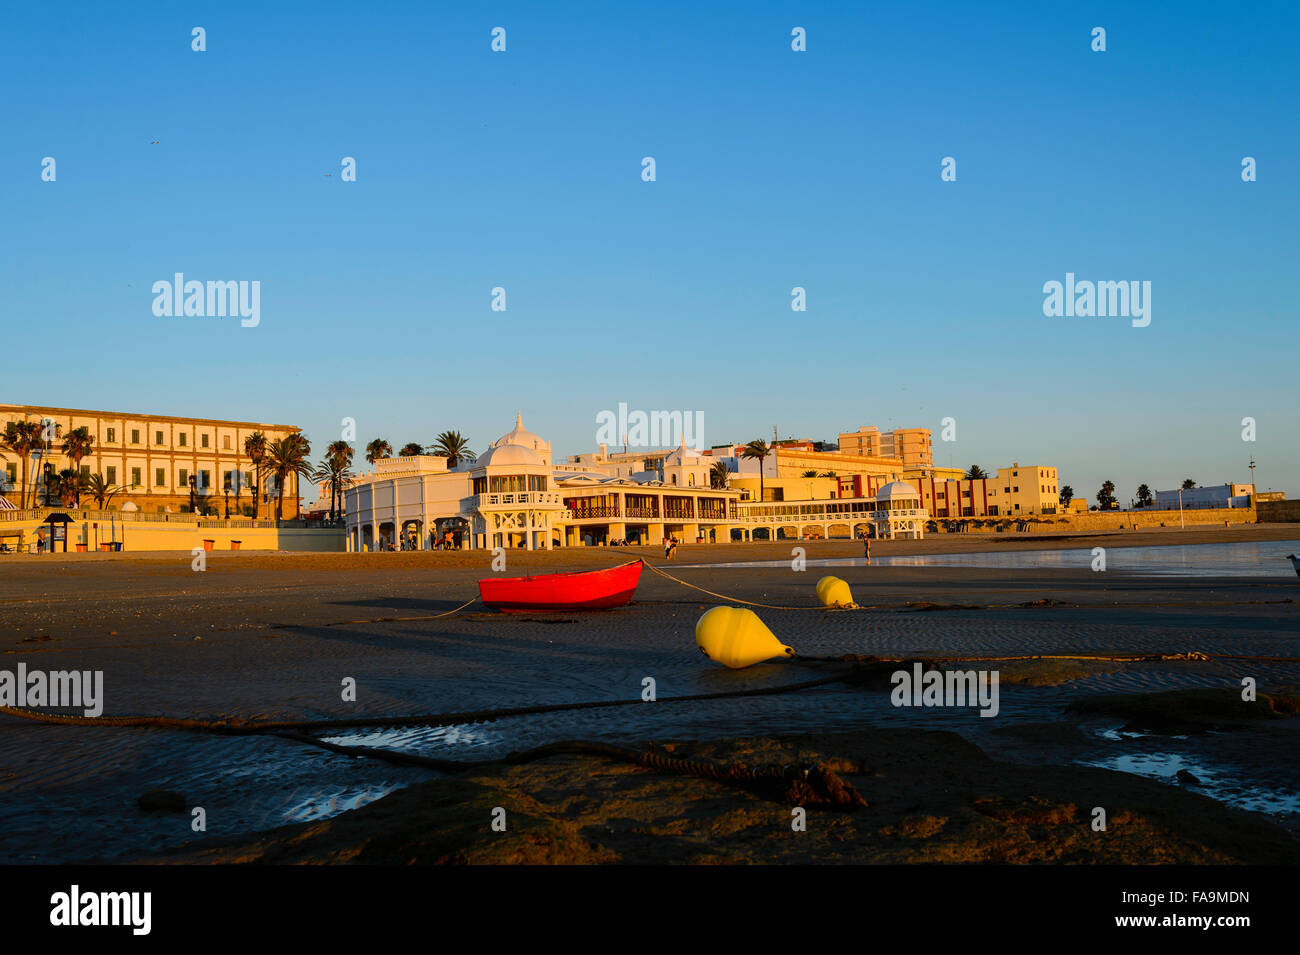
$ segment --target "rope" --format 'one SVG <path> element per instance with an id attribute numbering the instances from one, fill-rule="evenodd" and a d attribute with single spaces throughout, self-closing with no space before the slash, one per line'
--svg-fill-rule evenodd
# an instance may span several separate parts
<path id="1" fill-rule="evenodd" d="M 231 734 L 275 733 L 285 731 L 326 730 L 352 728 L 455 725 L 546 713 L 645 704 L 639 697 L 633 699 L 590 701 L 451 713 L 422 714 L 393 717 L 364 717 L 293 721 L 250 721 L 231 718 L 209 720 L 163 716 L 114 716 L 90 717 L 43 712 L 0 705 L 0 713 L 42 723 L 63 725 L 126 727 L 145 727 Z M 769 687 L 660 698 L 656 702 L 684 702 L 783 694 L 854 679 L 855 670 L 801 682 Z"/>
<path id="2" fill-rule="evenodd" d="M 680 579 L 662 570 L 655 565 L 643 560 L 644 565 L 655 573 L 684 586 L 706 594 L 726 601 L 774 610 L 824 610 L 834 609 L 818 606 L 790 606 L 774 605 L 745 600 L 711 591 Z M 836 609 L 869 609 L 856 607 L 850 608 L 833 608 Z"/>
<path id="3" fill-rule="evenodd" d="M 439 619 L 457 614 L 481 598 L 476 596 L 450 611 L 434 615 L 427 615 L 403 617 L 387 617 L 351 620 L 317 624 L 271 624 L 270 629 L 284 629 L 302 626 L 325 627 L 342 626 L 383 622 L 402 622 L 425 621 Z"/>
<path id="4" fill-rule="evenodd" d="M 1088 654 L 1045 654 L 993 656 L 884 657 L 852 654 L 812 657 L 797 656 L 798 659 L 811 662 L 887 663 L 919 662 L 928 663 L 977 662 L 1006 662 L 1040 660 L 1069 660 L 1132 663 L 1166 661 L 1189 662 L 1208 662 L 1214 660 L 1245 660 L 1259 662 L 1290 663 L 1300 663 L 1300 657 L 1291 657 L 1231 654 L 1212 654 L 1199 651 L 1138 654 L 1130 655 Z"/>

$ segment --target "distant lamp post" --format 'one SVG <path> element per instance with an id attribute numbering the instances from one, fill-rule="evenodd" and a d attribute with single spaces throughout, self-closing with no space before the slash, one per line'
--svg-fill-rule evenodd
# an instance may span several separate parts
<path id="1" fill-rule="evenodd" d="M 225 519 L 229 519 L 230 515 L 229 506 L 229 494 L 230 490 L 228 484 L 223 491 L 223 495 L 225 503 L 224 509 Z"/>
<path id="2" fill-rule="evenodd" d="M 197 513 L 196 497 L 197 475 L 190 475 L 188 478 L 190 497 L 190 507 L 192 513 Z"/>
<path id="3" fill-rule="evenodd" d="M 1183 500 L 1182 498 L 1183 490 L 1180 486 L 1178 493 L 1179 493 L 1180 513 L 1180 528 L 1185 529 L 1185 526 L 1183 510 Z"/>

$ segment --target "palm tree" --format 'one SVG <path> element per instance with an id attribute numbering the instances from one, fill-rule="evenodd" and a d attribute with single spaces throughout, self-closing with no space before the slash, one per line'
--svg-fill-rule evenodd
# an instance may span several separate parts
<path id="1" fill-rule="evenodd" d="M 3 434 L 0 438 L 0 448 L 13 452 L 22 458 L 22 479 L 20 487 L 20 508 L 26 508 L 29 465 L 32 454 L 43 445 L 42 425 L 38 422 L 24 421 L 8 421 L 5 426 Z"/>
<path id="2" fill-rule="evenodd" d="M 1115 502 L 1114 492 L 1115 486 L 1112 480 L 1106 480 L 1095 497 L 1101 510 L 1109 509 L 1110 505 Z"/>
<path id="3" fill-rule="evenodd" d="M 806 478 L 814 478 L 818 476 L 818 472 L 814 469 L 802 471 L 801 477 Z"/>
<path id="4" fill-rule="evenodd" d="M 61 504 L 67 507 L 73 506 L 79 499 L 83 484 L 83 480 L 78 470 L 71 468 L 65 468 L 47 482 L 47 498 L 52 495 L 58 498 Z"/>
<path id="5" fill-rule="evenodd" d="M 79 473 L 81 460 L 91 452 L 94 439 L 85 425 L 72 430 L 64 437 L 61 452 L 72 461 L 72 470 Z M 85 482 L 78 479 L 76 483 L 76 495 L 75 504 L 79 505 L 80 492 Z"/>
<path id="6" fill-rule="evenodd" d="M 1059 490 L 1059 498 L 1063 507 L 1067 507 L 1076 495 L 1071 485 L 1062 485 Z"/>
<path id="7" fill-rule="evenodd" d="M 267 451 L 267 442 L 263 432 L 256 431 L 246 437 L 244 444 L 244 454 L 254 466 L 254 519 L 258 519 L 259 513 L 261 478 L 261 467 Z"/>
<path id="8" fill-rule="evenodd" d="M 1196 483 L 1193 479 L 1189 478 L 1182 482 L 1182 490 L 1188 490 L 1192 489 L 1196 487 Z"/>
<path id="9" fill-rule="evenodd" d="M 966 480 L 977 480 L 987 478 L 988 474 L 979 465 L 971 465 L 967 471 L 965 477 Z"/>
<path id="10" fill-rule="evenodd" d="M 114 495 L 124 490 L 126 486 L 111 487 L 101 474 L 97 473 L 92 475 L 85 481 L 85 489 L 97 504 L 102 511 Z"/>
<path id="11" fill-rule="evenodd" d="M 393 455 L 391 447 L 387 441 L 380 438 L 372 440 L 367 446 L 366 451 L 366 458 L 367 462 L 373 465 L 377 460 L 389 458 Z"/>
<path id="12" fill-rule="evenodd" d="M 405 457 L 418 456 L 423 454 L 423 446 L 415 442 L 411 442 L 404 445 L 399 452 L 399 457 Z"/>
<path id="13" fill-rule="evenodd" d="M 759 463 L 760 489 L 760 503 L 764 498 L 764 485 L 763 462 L 774 450 L 763 439 L 755 439 L 747 444 L 742 451 L 742 458 L 757 459 Z"/>
<path id="14" fill-rule="evenodd" d="M 310 442 L 301 434 L 295 433 L 269 443 L 266 450 L 267 471 L 276 477 L 277 496 L 276 519 L 282 521 L 283 496 L 288 477 L 292 475 L 299 480 L 304 476 L 310 479 L 313 469 L 308 459 L 311 452 Z"/>
<path id="15" fill-rule="evenodd" d="M 1148 485 L 1144 483 L 1139 486 L 1137 490 L 1137 506 L 1142 507 L 1149 506 L 1152 502 L 1152 494 Z"/>
<path id="16" fill-rule="evenodd" d="M 350 466 L 354 456 L 354 449 L 345 441 L 340 440 L 332 443 L 327 447 L 324 460 L 313 476 L 314 479 L 329 482 L 331 498 L 330 520 L 335 522 L 337 509 L 336 501 L 340 499 L 343 490 L 350 481 L 352 474 Z"/>
<path id="17" fill-rule="evenodd" d="M 715 489 L 725 489 L 728 485 L 730 472 L 724 462 L 718 461 L 713 464 L 710 470 L 710 485 Z"/>
<path id="18" fill-rule="evenodd" d="M 834 471 L 829 470 L 821 472 L 818 476 L 826 478 L 835 478 L 838 474 Z"/>
<path id="19" fill-rule="evenodd" d="M 469 448 L 467 439 L 457 431 L 443 431 L 438 435 L 433 446 L 434 453 L 448 457 L 448 469 L 455 469 L 461 460 L 474 461 L 476 456 Z"/>

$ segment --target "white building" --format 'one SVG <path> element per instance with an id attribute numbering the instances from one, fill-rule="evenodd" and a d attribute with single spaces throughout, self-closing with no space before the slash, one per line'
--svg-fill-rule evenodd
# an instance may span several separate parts
<path id="1" fill-rule="evenodd" d="M 1168 510 L 1209 508 L 1249 508 L 1254 490 L 1254 484 L 1241 484 L 1232 483 L 1208 487 L 1197 487 L 1184 490 L 1156 491 L 1154 509 Z"/>
<path id="2" fill-rule="evenodd" d="M 521 414 L 513 430 L 494 442 L 479 459 L 448 470 L 446 457 L 420 456 L 378 460 L 373 473 L 359 476 L 346 490 L 345 505 L 348 550 L 366 550 L 447 545 L 459 548 L 521 547 L 530 549 L 626 542 L 658 545 L 666 536 L 687 542 L 728 540 L 741 491 L 709 488 L 709 461 L 698 452 L 682 447 L 664 457 L 665 480 L 658 480 L 658 472 L 640 470 L 624 476 L 607 474 L 601 467 L 588 464 L 553 465 L 550 444 L 523 427 Z"/>

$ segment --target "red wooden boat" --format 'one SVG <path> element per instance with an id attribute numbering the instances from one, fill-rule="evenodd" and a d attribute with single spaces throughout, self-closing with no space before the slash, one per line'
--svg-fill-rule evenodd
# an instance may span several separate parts
<path id="1" fill-rule="evenodd" d="M 639 559 L 607 569 L 585 572 L 562 573 L 510 578 L 487 578 L 479 581 L 480 597 L 486 606 L 506 612 L 561 611 L 603 609 L 624 605 L 629 602 L 637 587 L 643 566 Z"/>

